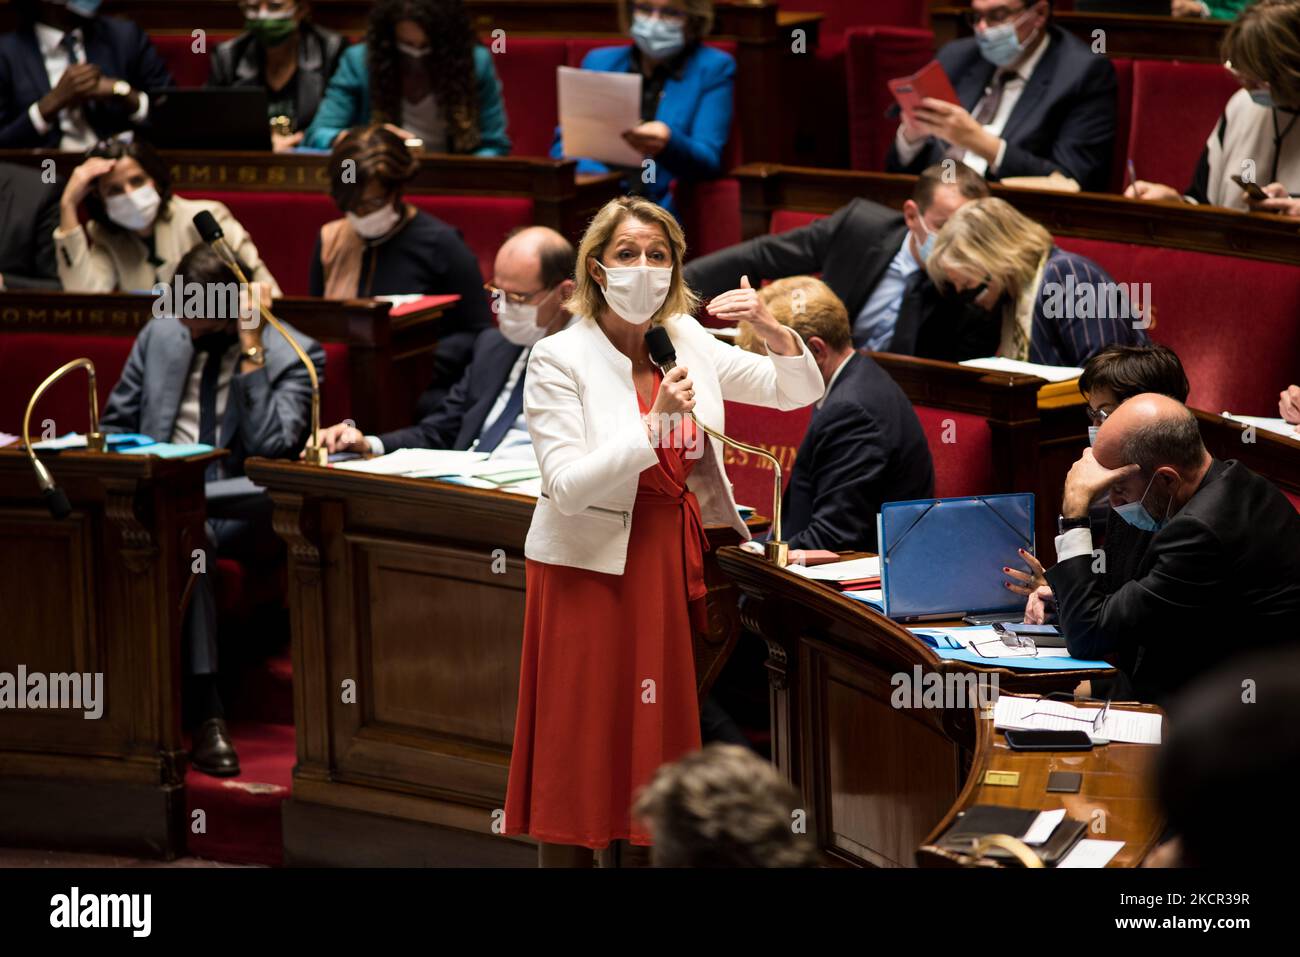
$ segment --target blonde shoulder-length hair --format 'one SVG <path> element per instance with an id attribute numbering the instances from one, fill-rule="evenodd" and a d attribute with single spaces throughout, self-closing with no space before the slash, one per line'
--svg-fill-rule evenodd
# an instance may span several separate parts
<path id="1" fill-rule="evenodd" d="M 659 227 L 670 249 L 672 260 L 672 283 L 663 304 L 651 319 L 656 326 L 667 317 L 679 314 L 692 315 L 698 306 L 698 298 L 685 283 L 682 270 L 686 249 L 684 233 L 674 216 L 656 203 L 638 196 L 623 196 L 609 201 L 593 218 L 579 245 L 575 271 L 575 290 L 564 305 L 572 315 L 598 319 L 606 307 L 604 292 L 600 284 L 593 279 L 588 268 L 590 258 L 599 260 L 618 227 L 629 217 L 647 225 Z"/>
<path id="2" fill-rule="evenodd" d="M 1015 300 L 1032 281 L 1044 257 L 1049 254 L 1053 244 L 1052 236 L 1045 228 L 1022 214 L 1001 198 L 991 197 L 971 201 L 961 206 L 944 224 L 926 261 L 928 275 L 940 289 L 949 289 L 948 268 L 999 281 L 1003 291 Z"/>

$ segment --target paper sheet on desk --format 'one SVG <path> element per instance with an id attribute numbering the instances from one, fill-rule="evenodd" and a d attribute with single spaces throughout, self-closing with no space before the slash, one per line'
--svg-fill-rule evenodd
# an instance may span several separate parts
<path id="1" fill-rule="evenodd" d="M 1257 429 L 1284 436 L 1300 442 L 1300 433 L 1297 432 L 1298 426 L 1287 423 L 1284 419 L 1241 415 L 1234 415 L 1226 411 L 1222 413 L 1222 417 L 1247 425 L 1252 425 Z"/>
<path id="2" fill-rule="evenodd" d="M 786 566 L 787 570 L 813 580 L 833 582 L 879 577 L 880 573 L 880 557 L 868 557 L 859 559 L 809 566 L 791 564 Z"/>
<path id="3" fill-rule="evenodd" d="M 464 451 L 418 449 L 400 449 L 381 456 L 367 459 L 361 459 L 333 464 L 336 469 L 382 475 L 393 475 L 408 476 L 418 472 L 426 475 L 460 474 L 476 463 L 486 460 L 488 456 L 484 453 Z"/>
<path id="4" fill-rule="evenodd" d="M 1100 706 L 1083 708 L 1067 702 L 1002 695 L 997 700 L 994 713 L 995 727 L 1001 729 L 1054 730 L 1084 730 L 1097 737 L 1111 741 L 1155 745 L 1161 742 L 1162 716 L 1154 713 L 1110 709 L 1099 730 L 1092 731 L 1088 723 L 1095 719 Z"/>
<path id="5" fill-rule="evenodd" d="M 909 629 L 932 645 L 936 656 L 943 659 L 967 662 L 989 667 L 1004 667 L 1022 670 L 1071 670 L 1111 668 L 1107 662 L 1071 658 L 1066 649 L 1038 649 L 1036 654 L 1020 649 L 1004 646 L 1000 649 L 989 641 L 996 634 L 990 625 L 951 628 L 913 627 Z M 1002 652 L 994 656 L 989 655 L 994 651 Z"/>
<path id="6" fill-rule="evenodd" d="M 642 75 L 638 73 L 620 73 L 586 70 L 560 66 L 557 70 L 558 102 L 563 154 L 567 158 L 588 158 L 615 166 L 640 167 L 644 157 L 622 138 L 622 133 L 641 124 Z"/>
<path id="7" fill-rule="evenodd" d="M 1109 862 L 1124 846 L 1124 841 L 1116 841 L 1092 839 L 1081 839 L 1057 865 L 1057 869 L 1068 868 L 1104 868 Z"/>
<path id="8" fill-rule="evenodd" d="M 1083 373 L 1083 368 L 1041 365 L 1003 357 L 987 357 L 964 360 L 958 363 L 963 366 L 1001 372 L 1025 374 L 1037 376 L 1051 382 L 1064 382 L 1079 378 Z"/>

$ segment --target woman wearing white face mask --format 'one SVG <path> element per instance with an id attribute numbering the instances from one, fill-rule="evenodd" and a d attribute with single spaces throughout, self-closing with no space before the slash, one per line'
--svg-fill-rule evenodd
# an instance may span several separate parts
<path id="1" fill-rule="evenodd" d="M 410 294 L 458 294 L 461 301 L 446 311 L 435 360 L 434 380 L 420 407 L 433 408 L 459 378 L 470 359 L 475 335 L 493 323 L 477 259 L 454 228 L 403 200 L 402 189 L 418 169 L 418 163 L 397 134 L 382 126 L 375 125 L 351 131 L 333 150 L 330 161 L 331 196 L 344 216 L 321 228 L 312 262 L 309 286 L 310 294 L 333 299 Z"/>
<path id="2" fill-rule="evenodd" d="M 712 26 L 714 13 L 712 0 L 623 0 L 619 5 L 620 25 L 633 41 L 630 45 L 592 49 L 583 59 L 582 69 L 642 74 L 641 123 L 623 132 L 623 139 L 642 156 L 654 161 L 654 176 L 648 183 L 641 167 L 628 173 L 626 188 L 676 211 L 669 185 L 674 179 L 685 182 L 708 179 L 724 174 L 723 154 L 729 135 L 732 117 L 735 62 L 731 54 L 702 44 Z M 611 167 L 591 159 L 579 158 L 579 173 L 609 173 Z M 562 129 L 558 128 L 550 155 L 558 159 L 565 156 Z"/>
<path id="3" fill-rule="evenodd" d="M 61 199 L 59 227 L 54 232 L 58 272 L 64 290 L 77 292 L 150 291 L 159 282 L 171 283 L 180 259 L 202 240 L 192 222 L 197 212 L 208 211 L 215 217 L 236 255 L 253 270 L 248 279 L 266 284 L 274 297 L 282 294 L 247 232 L 222 203 L 206 200 L 189 200 L 172 193 L 167 165 L 150 146 L 138 140 L 128 144 L 116 141 L 94 147 L 86 161 L 72 171 Z M 79 221 L 78 207 L 84 200 L 90 221 L 83 227 Z"/>
<path id="4" fill-rule="evenodd" d="M 617 839 L 647 845 L 650 836 L 628 813 L 633 796 L 659 765 L 700 747 L 692 636 L 704 613 L 702 530 L 705 523 L 727 524 L 749 537 L 733 501 L 720 443 L 706 436 L 685 413 L 693 412 L 714 429 L 725 430 L 723 399 L 786 409 L 809 405 L 823 394 L 822 376 L 803 342 L 773 320 L 756 328 L 770 355 L 756 355 L 719 342 L 690 317 L 697 301 L 680 276 L 685 245 L 680 227 L 668 212 L 644 198 L 611 200 L 594 218 L 579 248 L 575 292 L 567 304 L 575 322 L 532 347 L 523 404 L 541 472 L 542 493 L 526 540 L 527 602 L 519 703 L 505 814 L 505 833 L 531 835 L 542 843 L 542 863 L 577 863 Z M 675 346 L 677 367 L 662 378 L 651 361 L 644 337 L 653 324 L 663 326 Z"/>

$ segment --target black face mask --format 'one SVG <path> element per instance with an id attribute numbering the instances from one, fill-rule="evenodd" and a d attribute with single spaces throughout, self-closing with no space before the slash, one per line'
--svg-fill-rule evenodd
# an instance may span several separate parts
<path id="1" fill-rule="evenodd" d="M 192 343 L 194 350 L 198 352 L 223 354 L 239 342 L 239 338 L 237 333 L 227 330 L 214 331 L 193 338 Z"/>
<path id="2" fill-rule="evenodd" d="M 988 289 L 988 285 L 986 281 L 975 287 L 955 292 L 954 297 L 961 305 L 966 306 L 974 305 L 976 300 Z"/>

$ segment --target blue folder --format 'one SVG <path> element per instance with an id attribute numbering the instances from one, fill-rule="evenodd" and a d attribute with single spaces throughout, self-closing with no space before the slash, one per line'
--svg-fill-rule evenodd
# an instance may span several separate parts
<path id="1" fill-rule="evenodd" d="M 955 618 L 970 614 L 1015 613 L 1023 608 L 1024 599 L 1003 586 L 1002 566 L 1020 567 L 1019 547 L 1034 553 L 1034 497 L 1032 492 L 886 503 L 880 509 L 877 521 L 881 568 L 884 614 L 898 621 Z"/>

